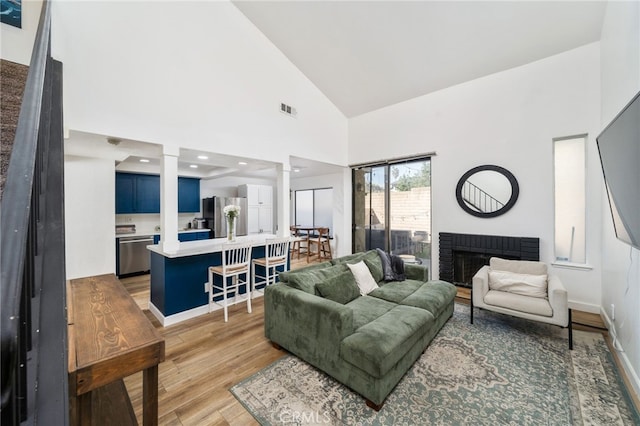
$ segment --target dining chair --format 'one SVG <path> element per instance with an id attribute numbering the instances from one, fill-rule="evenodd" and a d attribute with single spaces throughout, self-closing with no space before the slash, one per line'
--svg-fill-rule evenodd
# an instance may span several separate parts
<path id="1" fill-rule="evenodd" d="M 317 256 L 318 261 L 328 260 L 332 259 L 332 255 L 330 243 L 329 228 L 323 227 L 318 227 L 317 230 L 317 234 L 309 238 L 309 250 L 312 256 Z"/>
<path id="2" fill-rule="evenodd" d="M 290 237 L 281 238 L 267 239 L 265 246 L 265 258 L 257 258 L 252 260 L 251 281 L 252 298 L 255 291 L 264 292 L 265 287 L 275 283 L 279 272 L 287 271 L 289 263 L 289 250 L 291 239 Z M 264 285 L 260 290 L 255 287 Z M 264 271 L 262 276 L 259 272 Z"/>
<path id="3" fill-rule="evenodd" d="M 228 306 L 245 301 L 247 302 L 247 309 L 248 313 L 252 313 L 251 302 L 251 288 L 249 264 L 251 260 L 252 247 L 251 243 L 234 243 L 229 244 L 225 243 L 221 255 L 221 260 L 222 264 L 218 266 L 210 266 L 208 270 L 209 312 L 211 312 L 214 304 L 222 307 L 224 311 L 224 321 L 228 323 Z M 245 294 L 244 298 L 240 298 L 240 292 L 243 285 L 245 288 Z M 215 278 L 216 275 L 221 277 L 221 284 L 217 285 Z M 233 293 L 233 301 L 229 303 L 229 295 Z M 222 302 L 214 299 L 219 297 L 222 296 Z"/>

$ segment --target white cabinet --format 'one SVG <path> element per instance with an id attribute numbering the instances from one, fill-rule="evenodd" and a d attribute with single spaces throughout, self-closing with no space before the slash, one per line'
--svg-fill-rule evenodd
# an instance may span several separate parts
<path id="1" fill-rule="evenodd" d="M 248 234 L 265 233 L 273 233 L 273 187 L 266 185 L 245 184 L 238 187 L 238 195 L 241 197 L 246 197 L 248 206 L 247 210 Z"/>

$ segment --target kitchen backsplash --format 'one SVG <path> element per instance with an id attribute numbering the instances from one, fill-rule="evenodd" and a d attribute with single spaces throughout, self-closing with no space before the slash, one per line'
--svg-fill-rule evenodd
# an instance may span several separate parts
<path id="1" fill-rule="evenodd" d="M 135 224 L 137 233 L 154 233 L 156 226 L 160 226 L 160 214 L 117 214 L 115 219 L 116 221 L 116 225 L 126 225 Z M 188 227 L 188 224 L 192 222 L 195 217 L 200 217 L 193 213 L 178 213 L 178 226 L 180 229 Z"/>

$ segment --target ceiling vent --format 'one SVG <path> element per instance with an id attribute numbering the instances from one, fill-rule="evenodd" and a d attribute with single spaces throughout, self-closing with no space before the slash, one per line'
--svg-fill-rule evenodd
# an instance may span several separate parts
<path id="1" fill-rule="evenodd" d="M 280 112 L 284 114 L 288 115 L 292 117 L 296 117 L 297 116 L 297 112 L 295 108 L 291 106 L 281 102 L 280 107 Z"/>

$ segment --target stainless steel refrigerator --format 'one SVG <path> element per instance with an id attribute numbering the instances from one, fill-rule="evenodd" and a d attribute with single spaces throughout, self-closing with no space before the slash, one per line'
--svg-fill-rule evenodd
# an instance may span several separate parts
<path id="1" fill-rule="evenodd" d="M 207 220 L 207 225 L 211 231 L 211 238 L 219 238 L 226 237 L 227 233 L 227 222 L 223 212 L 223 208 L 228 205 L 236 205 L 240 206 L 240 213 L 236 221 L 236 236 L 242 236 L 247 235 L 248 230 L 247 215 L 247 199 L 239 197 L 211 197 L 202 199 L 202 208 L 203 218 Z"/>

